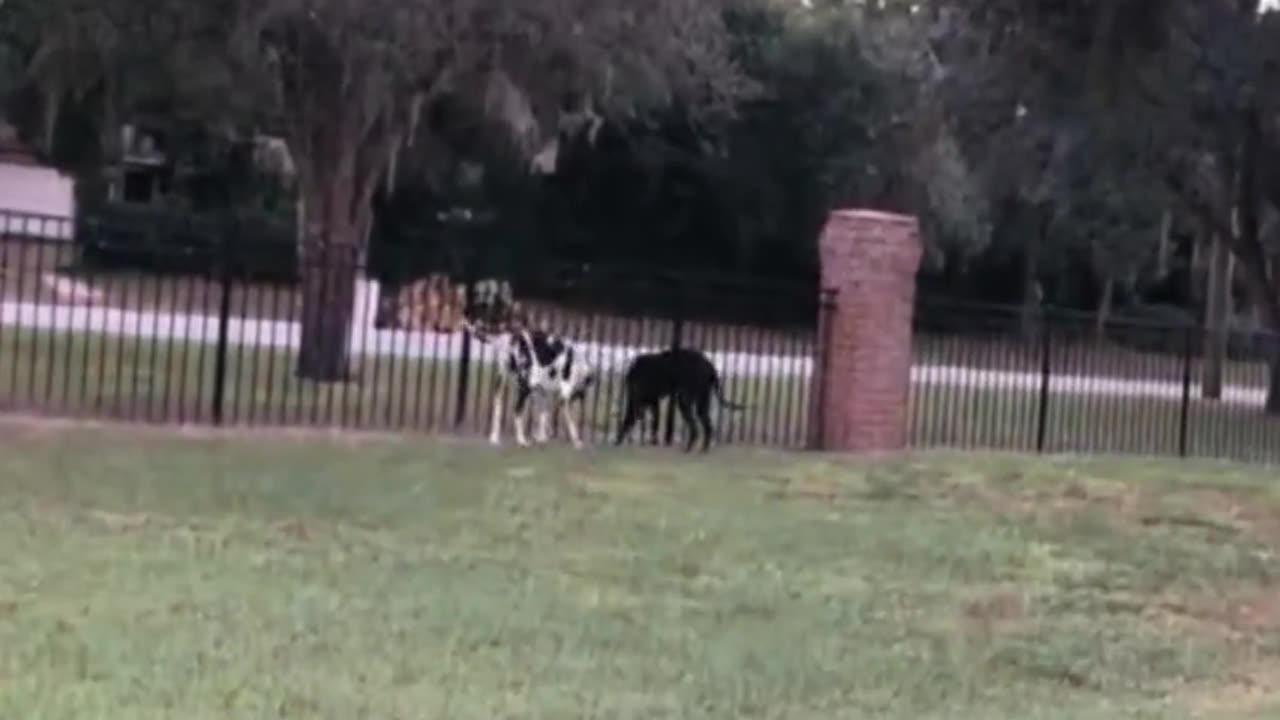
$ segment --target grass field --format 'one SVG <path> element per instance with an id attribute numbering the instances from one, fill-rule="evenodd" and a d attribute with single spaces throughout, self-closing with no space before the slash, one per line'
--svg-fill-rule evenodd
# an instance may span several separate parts
<path id="1" fill-rule="evenodd" d="M 593 453 L 492 451 L 472 441 L 165 432 L 7 424 L 0 442 L 0 664 L 0 717 L 27 718 L 653 718 L 1154 719 L 1259 720 L 1280 714 L 1280 495 L 1271 472 L 1226 464 L 925 454 L 867 464 L 824 456 L 727 449 L 708 459 L 642 449 Z"/>

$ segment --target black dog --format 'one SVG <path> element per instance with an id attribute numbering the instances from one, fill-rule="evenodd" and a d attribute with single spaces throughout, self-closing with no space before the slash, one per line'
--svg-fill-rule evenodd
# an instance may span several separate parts
<path id="1" fill-rule="evenodd" d="M 732 410 L 744 410 L 746 406 L 729 401 L 724 396 L 720 377 L 714 365 L 702 352 L 693 349 L 677 348 L 655 353 L 647 353 L 635 357 L 628 368 L 624 381 L 625 403 L 622 421 L 615 438 L 615 445 L 621 444 L 645 411 L 653 411 L 656 420 L 659 401 L 665 397 L 672 398 L 689 430 L 685 450 L 690 452 L 696 440 L 698 428 L 694 418 L 702 424 L 702 450 L 707 451 L 714 430 L 709 413 L 713 392 L 722 407 Z"/>

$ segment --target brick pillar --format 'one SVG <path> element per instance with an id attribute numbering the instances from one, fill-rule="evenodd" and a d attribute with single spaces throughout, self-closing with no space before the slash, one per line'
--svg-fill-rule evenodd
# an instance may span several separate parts
<path id="1" fill-rule="evenodd" d="M 818 367 L 825 377 L 818 378 L 823 395 L 820 406 L 822 450 L 861 452 L 898 451 L 906 448 L 913 314 L 917 273 L 922 254 L 917 221 L 912 217 L 861 210 L 838 210 L 830 214 L 819 241 L 822 287 L 838 291 L 827 321 L 825 355 Z"/>

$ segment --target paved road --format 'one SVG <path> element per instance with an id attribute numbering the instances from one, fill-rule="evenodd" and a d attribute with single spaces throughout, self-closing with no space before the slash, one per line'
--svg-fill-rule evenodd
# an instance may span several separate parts
<path id="1" fill-rule="evenodd" d="M 19 302 L 0 302 L 0 325 L 212 343 L 218 338 L 218 321 L 214 316 Z M 449 360 L 461 357 L 462 337 L 459 333 L 409 332 L 368 328 L 352 337 L 353 354 Z M 910 373 L 914 384 L 1006 390 L 1039 391 L 1042 380 L 1039 373 L 983 369 L 952 365 L 915 365 Z M 1179 381 L 1139 380 L 1102 376 L 1055 374 L 1050 381 L 1050 392 L 1179 399 L 1184 391 Z M 805 356 L 716 351 L 707 353 L 724 374 L 737 377 L 788 376 L 803 379 L 812 373 L 813 360 Z M 298 346 L 301 328 L 297 322 L 274 320 L 233 318 L 228 325 L 228 339 L 232 344 L 264 348 L 290 349 Z M 603 367 L 621 367 L 637 353 L 658 347 L 584 342 L 579 345 Z M 1261 406 L 1265 397 L 1264 387 L 1230 386 L 1224 388 L 1224 402 Z M 473 344 L 473 358 L 495 360 L 496 349 L 491 345 Z M 1198 386 L 1192 386 L 1192 395 L 1198 397 Z"/>

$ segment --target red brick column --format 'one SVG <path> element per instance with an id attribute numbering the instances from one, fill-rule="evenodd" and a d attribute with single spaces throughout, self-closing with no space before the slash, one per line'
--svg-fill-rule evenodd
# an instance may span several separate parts
<path id="1" fill-rule="evenodd" d="M 830 214 L 819 241 L 822 287 L 837 291 L 824 331 L 826 342 L 817 380 L 823 396 L 819 408 L 822 450 L 862 452 L 904 450 L 907 440 L 907 417 L 911 362 L 912 324 L 917 273 L 922 254 L 917 221 L 912 217 L 860 210 L 839 210 Z"/>

